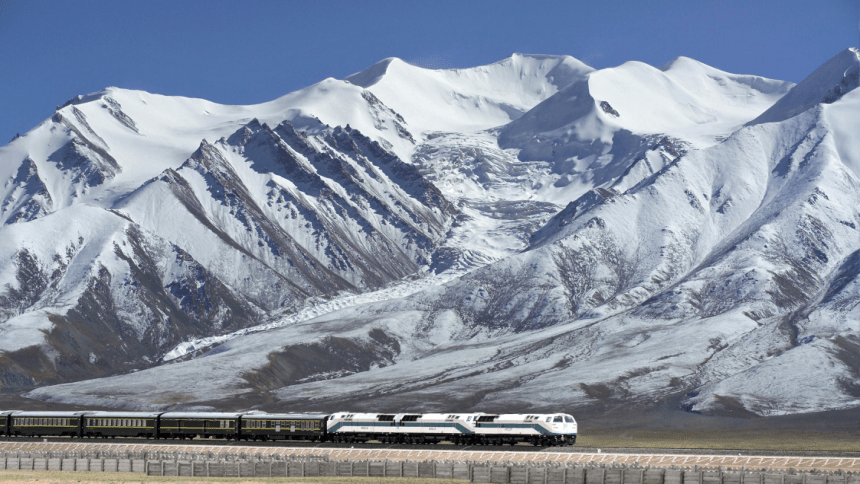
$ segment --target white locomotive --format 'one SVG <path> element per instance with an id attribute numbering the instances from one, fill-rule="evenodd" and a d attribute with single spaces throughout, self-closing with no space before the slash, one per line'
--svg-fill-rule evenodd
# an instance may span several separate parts
<path id="1" fill-rule="evenodd" d="M 432 443 L 447 441 L 456 444 L 481 444 L 498 445 L 525 442 L 543 446 L 554 445 L 572 445 L 576 440 L 577 424 L 572 416 L 565 414 L 497 414 L 473 413 L 441 414 L 379 414 L 339 412 L 331 415 L 327 422 L 327 432 L 330 440 L 338 442 L 365 442 L 369 440 L 377 440 L 384 443 Z"/>

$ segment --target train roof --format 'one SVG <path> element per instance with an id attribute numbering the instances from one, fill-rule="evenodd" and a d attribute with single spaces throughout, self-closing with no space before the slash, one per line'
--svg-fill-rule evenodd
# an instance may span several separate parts
<path id="1" fill-rule="evenodd" d="M 276 414 L 258 413 L 252 414 L 242 414 L 242 418 L 245 420 L 254 419 L 264 419 L 262 420 L 270 419 L 274 420 L 283 419 L 322 419 L 328 417 L 330 414 L 322 413 L 280 413 Z"/>
<path id="2" fill-rule="evenodd" d="M 96 411 L 94 412 L 87 412 L 85 416 L 93 418 L 156 418 L 164 412 L 132 412 L 110 411 Z"/>
<path id="3" fill-rule="evenodd" d="M 20 410 L 7 410 L 3 411 L 0 411 L 0 416 L 6 416 L 10 415 L 14 413 L 20 412 Z"/>
<path id="4" fill-rule="evenodd" d="M 207 412 L 168 412 L 161 414 L 161 419 L 180 418 L 197 418 L 201 419 L 238 418 L 243 414 L 237 413 Z"/>
<path id="5" fill-rule="evenodd" d="M 82 416 L 87 414 L 88 412 L 81 411 L 77 412 L 59 411 L 14 411 L 11 415 L 18 417 L 59 417 L 66 418 L 77 417 Z"/>

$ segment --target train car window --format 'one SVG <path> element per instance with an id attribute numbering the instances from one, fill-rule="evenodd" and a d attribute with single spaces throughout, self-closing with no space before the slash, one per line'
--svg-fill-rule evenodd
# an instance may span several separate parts
<path id="1" fill-rule="evenodd" d="M 547 417 L 546 420 L 546 422 L 551 422 L 552 417 Z"/>
<path id="2" fill-rule="evenodd" d="M 566 423 L 573 423 L 574 421 L 574 419 L 573 418 L 569 416 L 565 416 L 564 419 Z"/>
<path id="3" fill-rule="evenodd" d="M 563 417 L 559 416 L 556 416 L 554 419 L 554 423 L 563 423 Z"/>

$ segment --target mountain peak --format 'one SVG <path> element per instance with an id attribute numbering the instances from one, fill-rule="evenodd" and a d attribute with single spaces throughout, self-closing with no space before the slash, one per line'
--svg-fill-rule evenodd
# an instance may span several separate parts
<path id="1" fill-rule="evenodd" d="M 387 71 L 391 63 L 396 61 L 403 62 L 403 61 L 395 57 L 390 57 L 380 61 L 364 70 L 348 76 L 344 79 L 352 84 L 356 85 L 363 88 L 367 88 L 375 84 L 380 81 Z"/>
<path id="2" fill-rule="evenodd" d="M 856 48 L 847 48 L 836 55 L 825 63 L 790 91 L 770 108 L 754 120 L 749 125 L 782 121 L 803 113 L 818 104 L 829 104 L 835 102 L 845 94 L 857 88 L 860 83 L 860 51 Z"/>

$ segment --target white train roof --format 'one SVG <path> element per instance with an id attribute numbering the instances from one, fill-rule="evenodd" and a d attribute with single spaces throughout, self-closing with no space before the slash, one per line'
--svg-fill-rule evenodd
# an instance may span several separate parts
<path id="1" fill-rule="evenodd" d="M 155 418 L 162 414 L 162 412 L 130 412 L 108 411 L 96 411 L 94 412 L 86 412 L 86 416 L 89 418 Z"/>
<path id="2" fill-rule="evenodd" d="M 161 419 L 174 419 L 178 418 L 197 419 L 225 419 L 229 418 L 234 419 L 239 417 L 243 414 L 237 413 L 207 412 L 170 412 L 161 414 Z"/>
<path id="3" fill-rule="evenodd" d="M 322 419 L 328 417 L 328 414 L 322 413 L 287 413 L 273 414 L 261 413 L 259 414 L 256 413 L 252 414 L 242 414 L 242 420 L 252 420 L 256 419 L 263 420 L 296 419 Z"/>
<path id="4" fill-rule="evenodd" d="M 61 417 L 66 418 L 77 417 L 85 415 L 89 412 L 82 411 L 78 412 L 58 411 L 14 411 L 11 415 L 15 417 Z"/>

